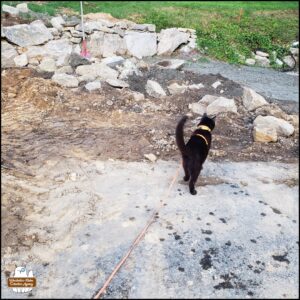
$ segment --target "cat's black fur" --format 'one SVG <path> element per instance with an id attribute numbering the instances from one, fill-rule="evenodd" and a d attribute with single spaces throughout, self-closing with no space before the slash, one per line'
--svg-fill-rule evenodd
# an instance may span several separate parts
<path id="1" fill-rule="evenodd" d="M 214 118 L 211 118 L 204 114 L 200 121 L 187 144 L 184 143 L 184 137 L 183 128 L 185 123 L 188 118 L 187 116 L 184 116 L 179 122 L 176 129 L 176 141 L 179 149 L 182 155 L 183 165 L 184 171 L 185 173 L 184 180 L 187 181 L 189 180 L 189 190 L 192 195 L 196 195 L 195 184 L 202 168 L 202 166 L 207 157 L 211 144 L 212 137 L 211 132 L 215 128 L 215 123 Z M 199 128 L 197 127 L 201 125 L 206 125 L 211 131 Z M 203 137 L 195 135 L 197 134 L 203 135 Z"/>

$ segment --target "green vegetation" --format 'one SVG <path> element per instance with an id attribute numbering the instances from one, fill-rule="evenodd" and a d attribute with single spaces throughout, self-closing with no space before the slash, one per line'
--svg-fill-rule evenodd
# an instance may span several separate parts
<path id="1" fill-rule="evenodd" d="M 286 54 L 290 42 L 298 38 L 298 23 L 299 19 L 298 8 L 298 1 L 196 1 L 97 1 L 84 1 L 84 13 L 97 12 L 111 13 L 114 17 L 130 19 L 138 23 L 152 23 L 156 25 L 158 31 L 164 28 L 173 27 L 185 27 L 197 29 L 198 47 L 208 55 L 215 58 L 233 63 L 241 62 L 240 56 L 251 57 L 251 52 L 259 49 L 271 53 L 276 50 L 278 59 Z M 80 1 L 39 1 L 37 2 L 29 2 L 29 7 L 32 11 L 53 15 L 60 13 L 80 13 Z M 20 2 L 14 1 L 1 1 L 13 6 Z"/>

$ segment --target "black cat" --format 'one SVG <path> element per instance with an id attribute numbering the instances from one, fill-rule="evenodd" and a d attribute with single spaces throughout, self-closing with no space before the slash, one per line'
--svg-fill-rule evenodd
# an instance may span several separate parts
<path id="1" fill-rule="evenodd" d="M 187 116 L 184 116 L 179 122 L 176 129 L 176 141 L 179 149 L 182 155 L 183 165 L 184 170 L 185 174 L 184 179 L 186 181 L 190 180 L 189 183 L 189 190 L 192 195 L 196 195 L 195 184 L 202 168 L 202 166 L 207 157 L 211 144 L 212 137 L 211 132 L 215 126 L 215 117 L 211 118 L 204 114 L 196 128 L 187 144 L 184 143 L 184 137 L 183 128 L 185 123 L 188 118 Z"/>

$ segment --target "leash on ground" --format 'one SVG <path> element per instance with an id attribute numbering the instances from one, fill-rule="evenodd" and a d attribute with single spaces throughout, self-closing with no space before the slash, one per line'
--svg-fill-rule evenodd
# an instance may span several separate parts
<path id="1" fill-rule="evenodd" d="M 98 292 L 93 298 L 94 299 L 99 299 L 101 295 L 105 292 L 108 286 L 114 277 L 121 267 L 123 265 L 134 249 L 146 233 L 151 224 L 155 221 L 155 218 L 159 211 L 162 207 L 164 203 L 162 199 L 167 199 L 172 188 L 179 174 L 180 167 L 180 163 L 175 174 L 166 192 L 163 196 L 160 201 L 160 205 L 158 207 L 153 213 L 150 219 L 146 225 L 139 234 L 134 241 L 127 252 L 124 256 L 119 262 L 113 270 L 109 277 L 107 279 L 102 287 Z"/>

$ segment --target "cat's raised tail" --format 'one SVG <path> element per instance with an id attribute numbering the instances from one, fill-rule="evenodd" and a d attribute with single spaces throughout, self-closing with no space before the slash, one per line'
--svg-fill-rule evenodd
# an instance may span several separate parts
<path id="1" fill-rule="evenodd" d="M 187 150 L 186 151 L 186 146 L 184 140 L 184 135 L 183 131 L 184 125 L 186 121 L 188 118 L 188 116 L 183 116 L 177 125 L 176 130 L 176 142 L 179 149 L 182 154 L 186 154 Z"/>

